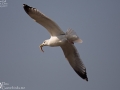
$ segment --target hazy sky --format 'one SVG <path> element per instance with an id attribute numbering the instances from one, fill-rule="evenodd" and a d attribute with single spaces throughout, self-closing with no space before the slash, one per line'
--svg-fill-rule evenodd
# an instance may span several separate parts
<path id="1" fill-rule="evenodd" d="M 0 7 L 0 82 L 4 82 L 9 83 L 9 86 L 14 86 L 25 87 L 25 90 L 120 90 L 120 31 L 120 0 L 6 0 L 7 7 Z M 82 60 L 86 67 L 89 81 L 87 82 L 79 77 L 74 71 L 71 67 L 68 62 L 65 58 L 63 53 L 60 47 L 45 47 L 43 48 L 45 52 L 43 53 L 39 50 L 39 46 L 44 40 L 49 38 L 50 36 L 46 29 L 32 20 L 25 12 L 23 8 L 24 3 L 36 8 L 56 22 L 61 28 L 65 33 L 68 28 L 71 28 L 76 31 L 77 35 L 83 40 L 83 44 L 74 44 L 78 50 Z"/>

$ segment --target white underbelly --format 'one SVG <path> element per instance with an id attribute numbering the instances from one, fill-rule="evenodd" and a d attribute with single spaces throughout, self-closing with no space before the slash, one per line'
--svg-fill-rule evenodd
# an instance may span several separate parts
<path id="1" fill-rule="evenodd" d="M 49 42 L 49 46 L 53 47 L 58 46 L 60 46 L 64 44 L 67 40 L 65 35 L 61 35 L 59 36 L 55 36 L 50 38 Z"/>

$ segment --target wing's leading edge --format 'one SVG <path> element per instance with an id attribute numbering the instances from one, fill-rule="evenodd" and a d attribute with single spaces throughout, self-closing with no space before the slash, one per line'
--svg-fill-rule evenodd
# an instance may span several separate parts
<path id="1" fill-rule="evenodd" d="M 40 24 L 48 30 L 51 36 L 57 36 L 63 34 L 65 34 L 56 23 L 42 13 L 35 8 L 29 6 L 25 4 L 23 4 L 23 7 L 26 13 L 33 19 L 38 23 Z"/>

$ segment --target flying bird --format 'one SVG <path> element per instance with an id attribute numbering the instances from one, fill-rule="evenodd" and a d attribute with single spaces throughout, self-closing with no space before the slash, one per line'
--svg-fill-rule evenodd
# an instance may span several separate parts
<path id="1" fill-rule="evenodd" d="M 77 74 L 82 78 L 87 81 L 88 81 L 86 70 L 86 69 L 81 59 L 80 58 L 79 54 L 75 46 L 74 45 L 75 41 L 77 43 L 82 43 L 82 41 L 76 34 L 72 29 L 68 29 L 66 33 L 64 33 L 58 25 L 52 20 L 46 16 L 38 10 L 35 8 L 29 6 L 25 4 L 23 4 L 23 7 L 26 13 L 35 21 L 41 25 L 45 28 L 47 29 L 51 36 L 50 39 L 45 40 L 39 47 L 43 52 L 44 52 L 42 48 L 43 46 L 47 46 L 54 47 L 59 46 L 61 47 L 66 59 L 67 59 L 69 63 Z"/>

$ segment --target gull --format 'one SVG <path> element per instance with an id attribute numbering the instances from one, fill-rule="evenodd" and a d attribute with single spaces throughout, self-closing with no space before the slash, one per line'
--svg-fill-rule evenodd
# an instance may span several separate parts
<path id="1" fill-rule="evenodd" d="M 75 41 L 77 43 L 82 43 L 82 41 L 76 34 L 72 29 L 68 29 L 66 33 L 64 33 L 58 25 L 52 20 L 46 16 L 38 10 L 35 8 L 29 6 L 25 4 L 23 4 L 23 7 L 26 13 L 35 21 L 41 25 L 45 28 L 47 29 L 51 36 L 50 39 L 45 40 L 39 47 L 43 52 L 44 52 L 42 48 L 43 46 L 47 46 L 54 47 L 59 46 L 61 47 L 66 59 L 67 59 L 69 63 L 77 74 L 83 79 L 87 81 L 88 81 L 86 70 L 86 69 L 81 59 L 80 58 L 79 54 L 75 46 L 74 45 Z"/>

